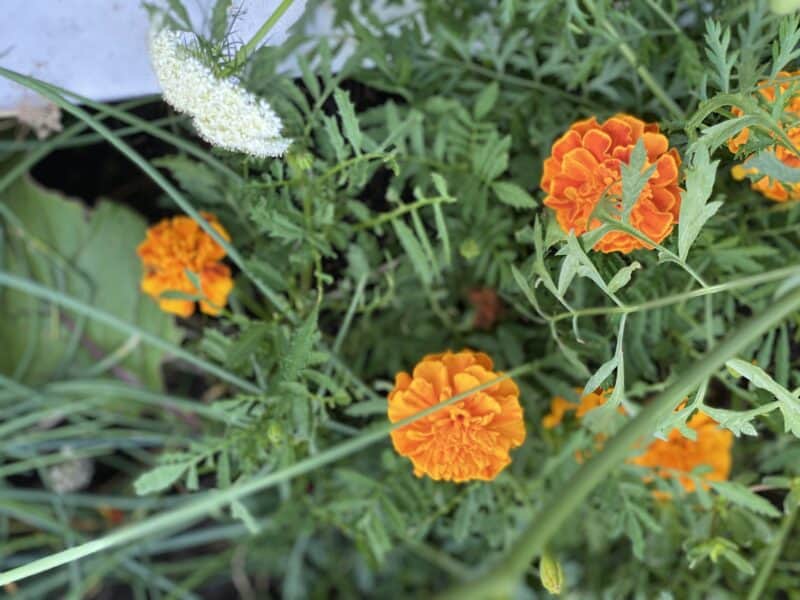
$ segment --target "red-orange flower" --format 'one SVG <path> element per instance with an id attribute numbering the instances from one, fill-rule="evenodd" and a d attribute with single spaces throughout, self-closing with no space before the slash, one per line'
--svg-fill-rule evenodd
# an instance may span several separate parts
<path id="1" fill-rule="evenodd" d="M 681 198 L 681 189 L 678 185 L 680 158 L 675 149 L 670 149 L 667 137 L 660 133 L 658 124 L 644 122 L 627 114 L 618 114 L 599 125 L 595 117 L 576 122 L 552 146 L 551 156 L 545 160 L 540 187 L 547 193 L 544 204 L 556 211 L 556 219 L 565 233 L 574 230 L 576 236 L 597 228 L 602 224 L 596 218 L 590 223 L 588 219 L 603 196 L 621 197 L 621 165 L 629 163 L 631 154 L 638 140 L 642 139 L 647 153 L 646 166 L 656 165 L 654 172 L 644 187 L 630 214 L 630 224 L 654 242 L 659 243 L 670 234 L 678 220 Z M 626 232 L 612 231 L 603 236 L 593 247 L 597 251 L 627 253 L 635 249 L 653 247 Z"/>
<path id="2" fill-rule="evenodd" d="M 416 476 L 427 475 L 433 479 L 460 482 L 472 480 L 491 480 L 512 461 L 508 451 L 523 444 L 526 433 L 519 398 L 519 389 L 511 379 L 505 379 L 433 414 L 393 431 L 391 435 L 394 446 L 398 453 L 412 460 Z M 455 353 L 447 352 L 425 356 L 416 366 L 412 374 L 401 372 L 396 375 L 395 386 L 388 398 L 388 418 L 394 423 L 406 418 L 499 376 L 493 369 L 493 362 L 486 354 L 465 350 Z"/>
<path id="3" fill-rule="evenodd" d="M 695 480 L 681 473 L 690 473 L 695 469 L 702 466 L 707 466 L 711 468 L 699 477 L 705 481 L 723 481 L 728 479 L 732 465 L 731 450 L 733 442 L 733 434 L 728 430 L 722 429 L 714 419 L 702 412 L 697 412 L 687 421 L 687 426 L 696 433 L 696 440 L 687 439 L 676 427 L 669 434 L 667 440 L 657 439 L 650 443 L 645 451 L 640 455 L 630 459 L 631 463 L 653 469 L 659 477 L 666 478 L 677 477 L 685 490 L 690 492 L 695 490 Z"/>
<path id="4" fill-rule="evenodd" d="M 800 183 L 783 183 L 765 176 L 751 183 L 751 188 L 768 198 L 780 202 L 800 199 Z M 768 149 L 784 164 L 793 168 L 800 168 L 800 157 L 790 150 L 781 145 L 776 145 Z M 793 124 L 797 123 L 800 118 L 800 92 L 788 99 L 784 108 Z M 728 141 L 728 147 L 731 152 L 736 153 L 746 144 L 750 136 L 750 129 L 746 128 Z M 763 80 L 759 85 L 759 92 L 767 102 L 772 103 L 776 102 L 776 87 Z M 800 71 L 790 72 L 781 71 L 776 81 L 781 92 L 786 93 L 792 81 L 780 81 L 800 76 Z M 741 165 L 737 165 L 732 168 L 732 174 L 735 179 L 742 180 L 748 175 L 757 174 L 758 170 Z M 800 126 L 788 126 L 784 131 L 795 147 L 800 148 Z M 744 112 L 737 107 L 733 107 L 732 112 L 737 116 L 741 116 Z"/>
<path id="5" fill-rule="evenodd" d="M 216 316 L 225 305 L 233 284 L 229 267 L 220 262 L 226 254 L 224 249 L 192 219 L 185 215 L 165 219 L 148 229 L 146 238 L 136 249 L 143 263 L 144 271 L 141 287 L 142 291 L 157 300 L 162 310 L 184 317 L 192 315 L 195 310 L 195 301 L 187 298 L 164 297 L 165 292 L 176 292 L 202 298 L 199 302 L 201 312 Z M 213 214 L 202 213 L 203 218 L 227 241 L 231 238 Z M 192 272 L 199 282 L 201 289 L 197 289 L 187 272 Z"/>

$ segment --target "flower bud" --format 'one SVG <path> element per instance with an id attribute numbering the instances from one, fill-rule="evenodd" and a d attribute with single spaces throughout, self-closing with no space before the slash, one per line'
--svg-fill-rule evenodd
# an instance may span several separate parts
<path id="1" fill-rule="evenodd" d="M 560 595 L 563 588 L 564 580 L 563 570 L 561 565 L 549 552 L 545 551 L 540 560 L 539 569 L 539 573 L 542 585 L 548 592 L 554 595 Z"/>

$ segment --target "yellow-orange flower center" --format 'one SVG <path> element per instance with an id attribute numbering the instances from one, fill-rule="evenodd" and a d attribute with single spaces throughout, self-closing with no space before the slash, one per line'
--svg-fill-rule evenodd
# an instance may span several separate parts
<path id="1" fill-rule="evenodd" d="M 392 432 L 391 436 L 396 452 L 411 459 L 417 477 L 427 475 L 433 479 L 460 482 L 472 480 L 491 480 L 511 462 L 509 450 L 523 443 L 526 435 L 518 387 L 511 379 L 506 379 L 470 395 L 455 404 Z M 501 375 L 493 371 L 493 362 L 486 354 L 465 350 L 457 353 L 449 352 L 425 356 L 417 365 L 412 374 L 401 372 L 396 375 L 395 386 L 388 398 L 388 418 L 394 423 L 494 379 Z"/>
<path id="2" fill-rule="evenodd" d="M 200 310 L 206 314 L 215 315 L 224 307 L 233 285 L 230 269 L 221 262 L 226 254 L 225 250 L 191 218 L 182 215 L 165 219 L 148 229 L 146 238 L 136 249 L 143 263 L 144 270 L 141 286 L 142 291 L 157 300 L 162 310 L 187 318 L 194 313 L 196 301 L 187 297 L 199 298 Z M 227 241 L 231 238 L 213 214 L 202 213 L 202 217 Z M 200 286 L 199 290 L 189 274 L 193 274 Z M 170 297 L 167 292 L 178 292 L 178 297 Z"/>
<path id="3" fill-rule="evenodd" d="M 653 242 L 660 243 L 670 234 L 678 220 L 682 192 L 678 184 L 680 157 L 675 149 L 669 149 L 668 139 L 660 132 L 657 124 L 644 122 L 630 115 L 619 114 L 600 124 L 594 117 L 574 123 L 552 146 L 551 156 L 545 160 L 540 186 L 548 194 L 543 204 L 555 210 L 557 222 L 565 232 L 573 230 L 577 236 L 601 226 L 601 221 L 589 218 L 603 197 L 621 197 L 621 165 L 629 163 L 631 154 L 638 141 L 642 140 L 647 153 L 646 166 L 657 166 L 630 212 L 630 224 Z M 593 247 L 597 251 L 626 253 L 639 248 L 653 248 L 649 244 L 625 232 L 613 231 L 603 236 Z"/>

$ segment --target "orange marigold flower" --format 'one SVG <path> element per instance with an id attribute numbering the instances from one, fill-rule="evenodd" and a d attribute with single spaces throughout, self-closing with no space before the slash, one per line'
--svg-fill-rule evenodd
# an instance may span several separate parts
<path id="1" fill-rule="evenodd" d="M 559 396 L 554 397 L 551 401 L 550 412 L 542 418 L 542 426 L 547 429 L 552 429 L 561 424 L 567 412 L 574 412 L 576 418 L 580 419 L 591 410 L 605 403 L 607 397 L 614 389 L 609 389 L 604 391 L 600 390 L 595 391 L 583 396 L 583 388 L 575 388 L 575 392 L 581 398 L 579 403 L 571 402 L 564 398 Z"/>
<path id="2" fill-rule="evenodd" d="M 472 480 L 491 480 L 511 462 L 509 450 L 522 444 L 526 435 L 522 409 L 519 403 L 519 389 L 511 379 L 505 379 L 429 416 L 420 419 L 391 433 L 393 444 L 398 453 L 412 460 L 416 476 L 429 475 L 432 479 L 460 482 Z M 456 353 L 447 352 L 425 356 L 415 367 L 412 374 L 401 372 L 396 375 L 394 388 L 388 396 L 388 419 L 394 423 L 406 418 L 499 376 L 493 369 L 493 360 L 483 353 L 464 350 Z"/>
<path id="3" fill-rule="evenodd" d="M 751 183 L 751 188 L 768 198 L 780 202 L 800 199 L 800 183 L 783 183 L 765 176 Z M 777 144 L 769 149 L 784 164 L 793 168 L 800 168 L 800 157 L 787 148 Z M 800 92 L 788 99 L 784 110 L 795 124 L 800 119 Z M 728 141 L 728 147 L 731 152 L 736 153 L 748 142 L 750 134 L 750 129 L 746 128 Z M 763 80 L 759 85 L 759 92 L 767 102 L 772 103 L 776 102 L 776 87 Z M 800 71 L 790 72 L 781 71 L 775 81 L 782 92 L 786 92 L 792 81 L 779 82 L 794 77 L 800 76 Z M 742 180 L 748 175 L 757 174 L 758 170 L 741 165 L 737 165 L 732 168 L 732 174 L 735 179 Z M 800 126 L 791 126 L 786 129 L 786 134 L 794 145 L 800 149 Z M 743 111 L 737 107 L 733 107 L 732 111 L 737 117 L 742 115 Z"/>
<path id="4" fill-rule="evenodd" d="M 156 299 L 162 310 L 184 317 L 191 316 L 195 310 L 195 301 L 189 299 L 161 297 L 165 292 L 175 291 L 204 298 L 199 302 L 201 312 L 216 316 L 225 305 L 233 285 L 230 269 L 220 262 L 226 255 L 225 250 L 191 218 L 185 215 L 165 219 L 148 229 L 146 238 L 136 249 L 143 263 L 144 272 L 141 284 L 142 291 Z M 226 241 L 231 238 L 213 214 L 207 213 L 200 213 Z M 198 291 L 186 271 L 196 274 L 202 289 Z"/>
<path id="5" fill-rule="evenodd" d="M 680 482 L 686 491 L 690 492 L 695 490 L 695 480 L 679 473 L 689 473 L 699 466 L 709 466 L 711 470 L 701 475 L 702 479 L 708 481 L 722 481 L 728 479 L 732 465 L 731 451 L 733 440 L 733 433 L 721 428 L 716 421 L 704 413 L 698 412 L 687 421 L 687 426 L 696 432 L 696 441 L 683 436 L 677 427 L 670 432 L 667 440 L 655 439 L 641 455 L 630 459 L 630 463 L 652 468 L 662 478 L 678 477 Z"/>
<path id="6" fill-rule="evenodd" d="M 656 168 L 643 189 L 630 214 L 630 224 L 656 243 L 660 243 L 670 234 L 678 220 L 682 191 L 678 184 L 680 157 L 675 149 L 670 149 L 667 137 L 659 132 L 658 124 L 645 122 L 627 114 L 618 114 L 599 124 L 594 117 L 574 123 L 552 146 L 551 156 L 546 159 L 540 185 L 547 194 L 544 204 L 555 210 L 558 223 L 565 232 L 573 231 L 579 236 L 602 225 L 599 220 L 588 220 L 603 195 L 621 196 L 621 165 L 629 163 L 630 156 L 638 140 L 643 140 L 647 154 L 646 166 L 655 164 Z M 612 231 L 603 236 L 595 245 L 593 249 L 607 253 L 617 251 L 627 253 L 633 250 L 652 246 L 624 232 Z"/>

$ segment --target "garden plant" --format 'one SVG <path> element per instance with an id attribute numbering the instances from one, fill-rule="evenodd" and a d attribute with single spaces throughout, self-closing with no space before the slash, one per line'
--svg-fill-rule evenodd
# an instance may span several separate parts
<path id="1" fill-rule="evenodd" d="M 246 2 L 217 0 L 201 23 L 192 22 L 182 0 L 150 3 L 150 57 L 164 95 L 103 104 L 0 65 L 0 75 L 37 93 L 61 113 L 61 125 L 40 138 L 31 123 L 0 122 L 0 585 L 8 598 L 546 598 L 800 598 L 800 97 L 800 2 L 667 0 L 309 1 L 286 43 L 269 46 L 270 32 L 294 1 L 283 0 L 251 38 L 237 34 Z M 332 32 L 311 36 L 304 25 L 323 9 L 333 11 Z M 113 172 L 118 186 L 100 186 Z"/>

